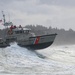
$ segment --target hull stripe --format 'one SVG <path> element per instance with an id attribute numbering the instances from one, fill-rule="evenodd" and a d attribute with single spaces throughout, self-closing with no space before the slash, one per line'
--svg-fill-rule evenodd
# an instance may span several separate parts
<path id="1" fill-rule="evenodd" d="M 38 44 L 38 43 L 40 39 L 40 37 L 38 35 L 37 37 L 34 44 Z"/>

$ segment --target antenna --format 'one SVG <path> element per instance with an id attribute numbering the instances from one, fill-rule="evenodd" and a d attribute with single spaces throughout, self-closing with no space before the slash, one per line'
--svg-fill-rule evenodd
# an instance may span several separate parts
<path id="1" fill-rule="evenodd" d="M 5 23 L 7 21 L 5 19 L 5 15 L 3 11 L 2 12 L 4 24 L 5 27 Z"/>
<path id="2" fill-rule="evenodd" d="M 5 15 L 3 11 L 2 10 L 3 20 L 5 28 L 9 28 L 7 27 L 13 24 L 11 21 L 10 23 L 10 14 L 9 17 L 9 22 L 6 22 Z"/>

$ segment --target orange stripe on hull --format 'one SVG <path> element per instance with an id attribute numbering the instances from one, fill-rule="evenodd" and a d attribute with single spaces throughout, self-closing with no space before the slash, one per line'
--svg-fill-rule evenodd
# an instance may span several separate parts
<path id="1" fill-rule="evenodd" d="M 40 39 L 40 37 L 38 36 L 35 41 L 35 44 L 39 44 L 38 43 Z"/>

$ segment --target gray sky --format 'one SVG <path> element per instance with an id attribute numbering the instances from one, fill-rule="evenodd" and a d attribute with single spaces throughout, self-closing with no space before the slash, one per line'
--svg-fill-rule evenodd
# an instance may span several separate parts
<path id="1" fill-rule="evenodd" d="M 9 21 L 9 14 L 10 16 L 10 21 L 11 21 L 16 25 L 20 25 L 20 24 L 24 26 L 28 24 L 32 24 L 36 25 L 38 24 L 43 25 L 48 27 L 51 26 L 54 28 L 56 27 L 58 28 L 62 28 L 66 29 L 73 28 L 71 29 L 75 30 L 75 0 L 0 0 L 0 10 L 1 11 L 3 10 L 6 16 L 7 21 Z M 0 11 L 0 18 L 1 20 L 2 18 L 2 14 Z M 2 26 L 2 24 L 0 28 L 4 27 Z"/>

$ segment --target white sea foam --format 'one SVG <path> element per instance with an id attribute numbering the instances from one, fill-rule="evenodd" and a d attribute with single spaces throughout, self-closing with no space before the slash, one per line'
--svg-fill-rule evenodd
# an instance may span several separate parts
<path id="1" fill-rule="evenodd" d="M 75 75 L 75 45 L 58 46 L 54 47 L 52 46 L 43 50 L 33 51 L 31 51 L 25 48 L 20 47 L 15 43 L 13 44 L 12 45 L 8 47 L 3 49 L 1 47 L 0 50 L 0 74 L 3 75 L 1 74 L 6 75 L 4 74 L 11 75 L 9 74 L 14 75 Z M 44 57 L 46 58 L 43 58 Z"/>

